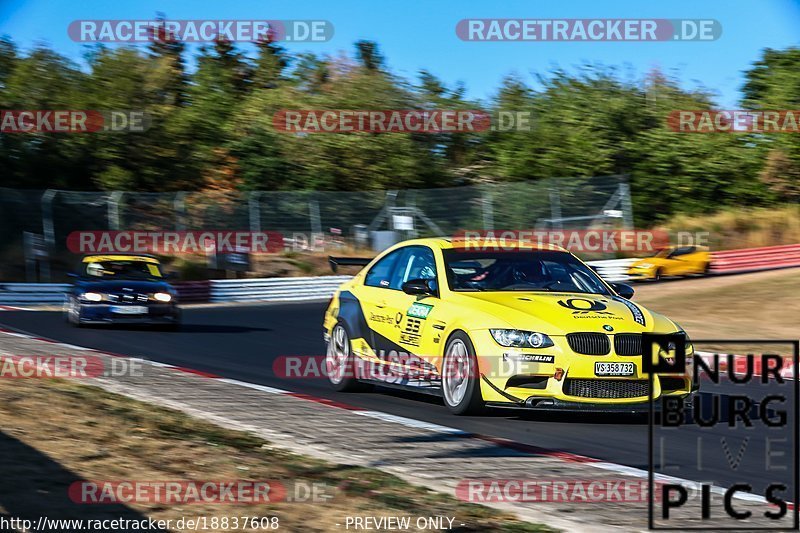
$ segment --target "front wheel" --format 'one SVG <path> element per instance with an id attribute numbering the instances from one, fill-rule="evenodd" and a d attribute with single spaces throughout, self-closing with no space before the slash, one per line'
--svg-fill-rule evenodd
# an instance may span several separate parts
<path id="1" fill-rule="evenodd" d="M 474 348 L 468 336 L 464 332 L 458 331 L 451 336 L 446 345 L 442 367 L 442 390 L 445 404 L 454 414 L 461 415 L 479 414 L 485 407 L 480 388 L 480 374 Z"/>
<path id="2" fill-rule="evenodd" d="M 72 326 L 77 327 L 81 327 L 82 325 L 80 321 L 81 315 L 81 306 L 76 298 L 69 298 L 65 306 L 65 315 L 66 319 Z"/>

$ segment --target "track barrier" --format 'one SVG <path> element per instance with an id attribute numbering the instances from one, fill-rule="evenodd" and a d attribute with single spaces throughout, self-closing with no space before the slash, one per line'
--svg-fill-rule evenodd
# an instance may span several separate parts
<path id="1" fill-rule="evenodd" d="M 279 302 L 322 300 L 330 297 L 340 284 L 348 280 L 351 276 L 318 276 L 314 277 L 242 279 L 178 282 L 173 284 L 178 292 L 180 303 L 270 301 Z M 727 274 L 751 272 L 800 266 L 800 244 L 713 252 L 711 274 Z M 0 305 L 50 305 L 62 303 L 70 284 L 40 283 L 0 283 Z M 618 259 L 587 262 L 608 282 L 628 281 L 627 269 L 635 259 Z"/>

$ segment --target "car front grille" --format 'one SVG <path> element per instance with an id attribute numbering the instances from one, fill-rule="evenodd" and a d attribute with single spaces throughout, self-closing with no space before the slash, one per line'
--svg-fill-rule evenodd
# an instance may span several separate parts
<path id="1" fill-rule="evenodd" d="M 149 301 L 149 295 L 142 293 L 108 293 L 108 300 L 114 303 L 129 304 L 137 304 Z"/>
<path id="2" fill-rule="evenodd" d="M 608 399 L 613 399 L 630 398 L 648 396 L 648 380 L 618 380 L 596 379 L 576 379 L 566 378 L 564 385 L 564 394 L 571 396 L 587 398 Z"/>
<path id="3" fill-rule="evenodd" d="M 642 355 L 642 338 L 640 334 L 617 334 L 614 338 L 614 345 L 616 354 L 623 356 L 635 356 Z"/>
<path id="4" fill-rule="evenodd" d="M 566 335 L 569 346 L 576 353 L 587 355 L 605 355 L 609 353 L 610 349 L 610 343 L 607 335 L 600 333 L 571 333 Z"/>

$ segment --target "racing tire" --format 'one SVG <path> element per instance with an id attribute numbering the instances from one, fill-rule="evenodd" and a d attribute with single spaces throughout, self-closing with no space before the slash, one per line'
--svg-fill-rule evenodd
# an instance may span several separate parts
<path id="1" fill-rule="evenodd" d="M 711 271 L 711 263 L 709 262 L 705 264 L 705 265 L 702 272 L 702 275 L 706 276 L 710 275 Z"/>
<path id="2" fill-rule="evenodd" d="M 81 307 L 79 302 L 74 298 L 70 298 L 67 303 L 64 310 L 65 316 L 66 321 L 71 325 L 79 328 L 84 326 L 80 321 Z"/>
<path id="3" fill-rule="evenodd" d="M 662 276 L 662 271 L 660 268 L 656 269 L 656 270 L 652 279 L 656 282 L 662 281 L 663 277 Z"/>
<path id="4" fill-rule="evenodd" d="M 446 344 L 442 364 L 442 395 L 446 406 L 455 415 L 476 415 L 482 413 L 485 409 L 485 403 L 482 396 L 480 382 L 480 373 L 474 347 L 467 334 L 462 331 L 457 331 L 451 335 Z"/>
<path id="5" fill-rule="evenodd" d="M 339 392 L 360 392 L 371 388 L 366 384 L 361 383 L 356 377 L 355 357 L 352 351 L 349 332 L 342 322 L 338 322 L 332 329 L 325 360 L 325 368 L 328 379 L 334 389 Z"/>

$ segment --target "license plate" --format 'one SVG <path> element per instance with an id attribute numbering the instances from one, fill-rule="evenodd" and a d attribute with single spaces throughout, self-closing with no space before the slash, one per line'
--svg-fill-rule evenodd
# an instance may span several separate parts
<path id="1" fill-rule="evenodd" d="M 135 314 L 147 314 L 148 310 L 147 306 L 112 306 L 110 309 L 112 313 L 121 314 L 126 314 L 130 315 Z"/>
<path id="2" fill-rule="evenodd" d="M 635 366 L 633 363 L 621 362 L 595 362 L 595 376 L 632 376 L 635 372 Z"/>

